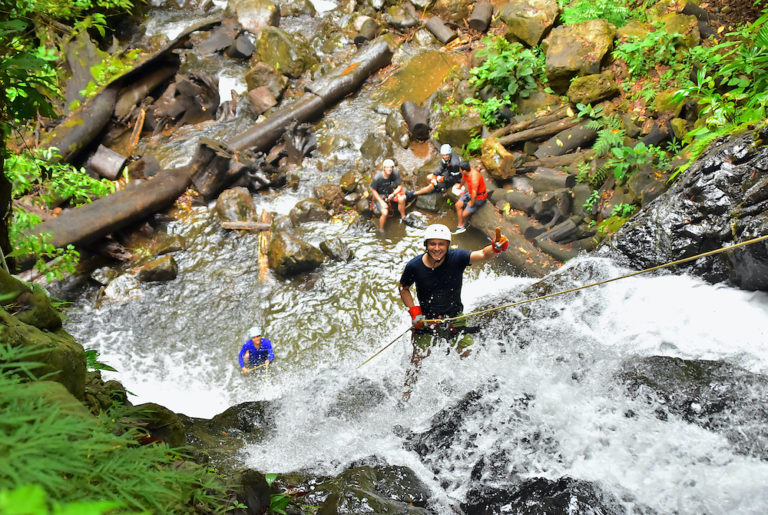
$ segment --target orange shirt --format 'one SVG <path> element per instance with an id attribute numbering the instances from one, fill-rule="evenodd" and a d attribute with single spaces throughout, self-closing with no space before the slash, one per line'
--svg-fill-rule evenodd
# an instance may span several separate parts
<path id="1" fill-rule="evenodd" d="M 484 179 L 481 173 L 476 170 L 471 170 L 465 175 L 463 175 L 463 181 L 466 185 L 466 186 L 471 199 L 475 193 L 477 200 L 484 200 L 488 196 Z"/>

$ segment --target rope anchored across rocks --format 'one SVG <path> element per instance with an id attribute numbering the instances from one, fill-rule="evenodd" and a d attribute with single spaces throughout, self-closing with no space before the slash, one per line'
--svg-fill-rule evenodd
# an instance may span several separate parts
<path id="1" fill-rule="evenodd" d="M 764 235 L 729 246 L 698 254 L 690 257 L 684 258 L 641 270 L 633 272 L 616 277 L 561 291 L 496 307 L 464 314 L 460 317 L 422 320 L 422 323 L 427 324 L 431 323 L 436 324 L 442 324 L 462 318 L 477 316 L 557 296 L 566 294 L 628 278 L 692 261 L 702 258 L 718 254 L 763 241 L 768 240 L 768 235 Z M 413 328 L 409 327 L 390 342 L 361 364 L 357 368 L 361 368 L 380 354 Z"/>

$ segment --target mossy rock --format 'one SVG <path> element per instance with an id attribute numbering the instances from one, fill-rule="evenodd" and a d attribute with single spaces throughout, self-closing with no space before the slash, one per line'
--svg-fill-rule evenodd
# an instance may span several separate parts
<path id="1" fill-rule="evenodd" d="M 290 35 L 286 32 L 276 27 L 265 27 L 261 31 L 257 44 L 257 50 L 261 60 L 272 66 L 278 71 L 292 78 L 297 78 L 309 69 L 317 64 L 317 59 L 305 42 L 295 35 Z"/>
<path id="2" fill-rule="evenodd" d="M 165 407 L 155 403 L 146 403 L 135 406 L 142 422 L 146 423 L 145 428 L 152 437 L 162 441 L 173 447 L 183 446 L 187 443 L 184 429 L 181 420 L 177 414 Z"/>
<path id="3" fill-rule="evenodd" d="M 84 399 L 86 365 L 84 349 L 79 344 L 75 342 L 73 337 L 61 329 L 54 332 L 44 331 L 32 325 L 24 323 L 0 308 L 0 341 L 8 343 L 13 347 L 20 347 L 36 353 L 27 360 L 43 364 L 32 372 L 38 377 L 42 377 L 62 384 L 78 401 Z"/>

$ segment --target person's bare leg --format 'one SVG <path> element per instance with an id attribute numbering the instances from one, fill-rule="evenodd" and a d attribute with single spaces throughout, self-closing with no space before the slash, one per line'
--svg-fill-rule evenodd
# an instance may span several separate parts
<path id="1" fill-rule="evenodd" d="M 457 220 L 457 226 L 459 227 L 463 226 L 464 212 L 464 208 L 463 210 L 464 205 L 462 201 L 460 200 L 456 202 Z"/>
<path id="2" fill-rule="evenodd" d="M 413 352 L 409 368 L 406 372 L 406 376 L 404 384 L 404 391 L 402 397 L 402 402 L 407 402 L 409 399 L 415 384 L 416 383 L 423 359 L 429 356 L 431 352 L 430 348 L 423 349 L 417 345 L 414 345 Z"/>
<path id="3" fill-rule="evenodd" d="M 405 196 L 403 195 L 401 199 L 397 201 L 398 208 L 401 218 L 405 218 L 405 204 L 406 206 Z"/>
<path id="4" fill-rule="evenodd" d="M 386 207 L 382 209 L 382 213 L 380 219 L 380 228 L 383 232 L 385 225 L 388 215 L 388 210 Z"/>
<path id="5" fill-rule="evenodd" d="M 434 191 L 435 190 L 435 186 L 431 184 L 428 184 L 428 185 L 414 192 L 414 195 L 418 196 L 419 195 L 430 193 Z"/>

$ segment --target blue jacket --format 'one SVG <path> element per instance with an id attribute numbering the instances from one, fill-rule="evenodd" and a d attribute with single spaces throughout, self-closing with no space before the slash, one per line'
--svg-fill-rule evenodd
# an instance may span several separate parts
<path id="1" fill-rule="evenodd" d="M 248 339 L 241 349 L 238 357 L 240 368 L 245 367 L 244 356 L 247 351 L 250 351 L 249 355 L 248 366 L 255 366 L 264 363 L 267 359 L 271 362 L 274 361 L 274 356 L 272 343 L 269 339 L 262 337 L 260 346 L 257 350 L 252 339 Z"/>

